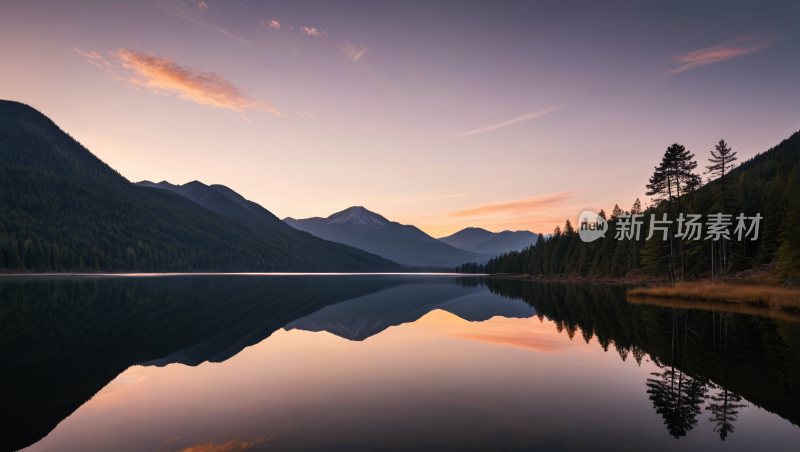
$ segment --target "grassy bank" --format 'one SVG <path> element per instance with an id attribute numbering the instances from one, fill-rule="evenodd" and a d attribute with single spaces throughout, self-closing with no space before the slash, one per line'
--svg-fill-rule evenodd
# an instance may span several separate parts
<path id="1" fill-rule="evenodd" d="M 633 301 L 639 299 L 676 299 L 724 303 L 736 303 L 775 308 L 800 314 L 800 290 L 793 288 L 788 288 L 772 286 L 731 284 L 722 283 L 698 282 L 696 283 L 680 283 L 672 285 L 664 285 L 652 287 L 640 287 L 631 289 L 628 293 L 629 300 Z"/>
<path id="2" fill-rule="evenodd" d="M 795 322 L 800 322 L 800 312 L 769 307 L 752 304 L 723 302 L 703 300 L 694 300 L 679 298 L 666 298 L 635 296 L 629 295 L 627 299 L 630 304 L 643 305 L 658 306 L 670 308 L 700 310 L 733 313 L 759 316 Z"/>

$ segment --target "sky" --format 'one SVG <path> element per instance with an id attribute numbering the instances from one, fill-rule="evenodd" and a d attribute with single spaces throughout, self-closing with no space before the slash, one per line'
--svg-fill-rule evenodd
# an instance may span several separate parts
<path id="1" fill-rule="evenodd" d="M 283 218 L 325 217 L 357 204 L 402 224 L 413 224 L 437 238 L 467 227 L 547 233 L 587 208 L 611 210 L 616 203 L 627 210 L 638 197 L 646 206 L 645 184 L 667 147 L 678 142 L 694 152 L 702 168 L 715 144 L 724 138 L 743 161 L 771 148 L 800 128 L 800 2 L 332 2 L 284 2 L 164 0 L 123 1 L 30 1 L 5 3 L 0 14 L 0 98 L 26 103 L 44 113 L 127 179 L 225 185 Z"/>

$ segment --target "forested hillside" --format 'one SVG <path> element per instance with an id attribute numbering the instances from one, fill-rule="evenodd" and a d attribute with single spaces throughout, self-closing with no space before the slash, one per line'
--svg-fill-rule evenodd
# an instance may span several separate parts
<path id="1" fill-rule="evenodd" d="M 319 239 L 303 232 L 262 225 L 246 224 L 215 213 L 179 195 L 165 190 L 135 186 L 96 157 L 37 110 L 18 102 L 0 101 L 0 271 L 136 271 L 153 272 L 176 271 L 366 271 L 397 270 L 397 264 L 359 250 Z"/>
<path id="2" fill-rule="evenodd" d="M 800 131 L 771 149 L 735 166 L 735 153 L 722 140 L 713 155 L 703 151 L 694 155 L 677 144 L 670 147 L 651 178 L 647 187 L 654 200 L 653 205 L 643 211 L 638 198 L 627 212 L 617 206 L 608 216 L 608 231 L 604 238 L 588 243 L 581 241 L 576 226 L 568 220 L 563 228 L 557 227 L 551 239 L 546 240 L 540 235 L 536 244 L 520 252 L 511 252 L 492 259 L 485 267 L 486 273 L 521 273 L 537 275 L 565 274 L 584 277 L 605 276 L 623 276 L 633 269 L 655 275 L 667 275 L 681 280 L 711 275 L 712 263 L 715 276 L 779 260 L 780 274 L 784 277 L 800 274 L 800 140 Z M 673 223 L 669 232 L 669 240 L 661 240 L 661 231 L 647 241 L 652 213 L 659 221 L 665 212 L 672 221 L 681 214 L 701 214 L 704 225 L 701 240 L 694 240 L 678 237 L 677 225 Z M 706 240 L 708 214 L 731 214 L 730 240 Z M 644 214 L 639 238 L 616 240 L 615 235 L 620 221 L 619 215 Z M 740 212 L 751 218 L 760 213 L 759 237 L 754 241 L 752 233 L 740 241 L 734 232 Z M 701 175 L 711 176 L 713 180 L 703 185 Z"/>

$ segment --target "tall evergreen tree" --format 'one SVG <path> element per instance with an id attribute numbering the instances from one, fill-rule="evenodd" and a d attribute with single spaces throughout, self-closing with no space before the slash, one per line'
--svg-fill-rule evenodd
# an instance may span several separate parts
<path id="1" fill-rule="evenodd" d="M 726 176 L 735 166 L 734 162 L 738 160 L 736 156 L 737 153 L 732 150 L 724 140 L 720 140 L 718 144 L 715 146 L 715 150 L 710 151 L 712 158 L 707 159 L 713 164 L 706 166 L 707 172 L 705 173 L 717 178 L 720 180 L 722 204 L 723 208 L 723 213 L 728 213 L 727 210 L 729 206 L 729 194 L 726 190 L 726 183 L 728 183 Z"/>
<path id="2" fill-rule="evenodd" d="M 724 140 L 720 140 L 711 153 L 712 158 L 708 159 L 712 164 L 706 167 L 707 172 L 705 173 L 717 178 L 720 182 L 721 192 L 721 213 L 730 213 L 730 190 L 726 190 L 726 183 L 728 182 L 726 176 L 735 166 L 733 162 L 737 160 L 736 153 L 727 144 Z M 724 270 L 727 269 L 728 254 L 727 245 L 727 239 L 722 238 L 722 266 Z"/>
<path id="3" fill-rule="evenodd" d="M 618 217 L 624 213 L 620 207 L 616 203 L 613 209 L 611 216 L 611 220 L 613 221 L 617 220 Z"/>
<path id="4" fill-rule="evenodd" d="M 699 188 L 701 181 L 700 176 L 694 173 L 698 163 L 694 160 L 694 155 L 682 145 L 676 143 L 668 147 L 659 166 L 655 170 L 649 181 L 646 194 L 654 197 L 653 200 L 656 205 L 666 202 L 669 215 L 674 221 L 682 211 L 685 204 L 685 195 Z M 670 253 L 670 267 L 674 276 L 678 273 L 682 276 L 685 270 L 682 240 L 678 239 L 676 244 L 674 224 L 670 229 L 669 239 Z M 675 257 L 676 250 L 680 255 L 680 267 Z"/>
<path id="5" fill-rule="evenodd" d="M 631 209 L 631 214 L 633 215 L 637 215 L 642 214 L 642 207 L 639 198 L 637 198 L 633 205 Z"/>

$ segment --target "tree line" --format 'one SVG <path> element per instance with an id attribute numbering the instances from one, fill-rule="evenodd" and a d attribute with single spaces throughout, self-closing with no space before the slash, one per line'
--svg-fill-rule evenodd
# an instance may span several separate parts
<path id="1" fill-rule="evenodd" d="M 669 276 L 675 280 L 717 276 L 751 268 L 778 260 L 780 273 L 784 278 L 800 274 L 800 147 L 800 131 L 773 148 L 736 166 L 737 155 L 723 139 L 711 151 L 704 174 L 699 174 L 696 156 L 679 143 L 669 146 L 646 184 L 647 195 L 652 197 L 652 204 L 643 208 L 640 200 L 636 199 L 628 211 L 615 205 L 609 216 L 602 209 L 599 215 L 608 221 L 606 237 L 586 244 L 580 239 L 577 227 L 568 218 L 563 227 L 556 227 L 549 240 L 540 234 L 536 243 L 520 251 L 514 251 L 492 258 L 484 267 L 486 273 L 515 273 L 537 275 L 567 275 L 587 277 L 620 277 L 632 272 Z M 732 225 L 727 228 L 729 237 L 706 241 L 708 217 L 713 214 L 729 215 Z M 736 217 L 742 213 L 747 219 L 760 215 L 758 239 L 753 241 L 753 232 L 739 240 L 734 231 Z M 683 219 L 700 214 L 703 223 L 702 236 L 699 240 L 682 235 L 677 221 L 683 214 Z M 622 222 L 628 223 L 633 215 L 641 215 L 641 234 L 615 239 Z M 651 226 L 666 229 L 647 240 Z M 668 226 L 650 221 L 662 221 L 664 213 L 671 222 Z"/>

